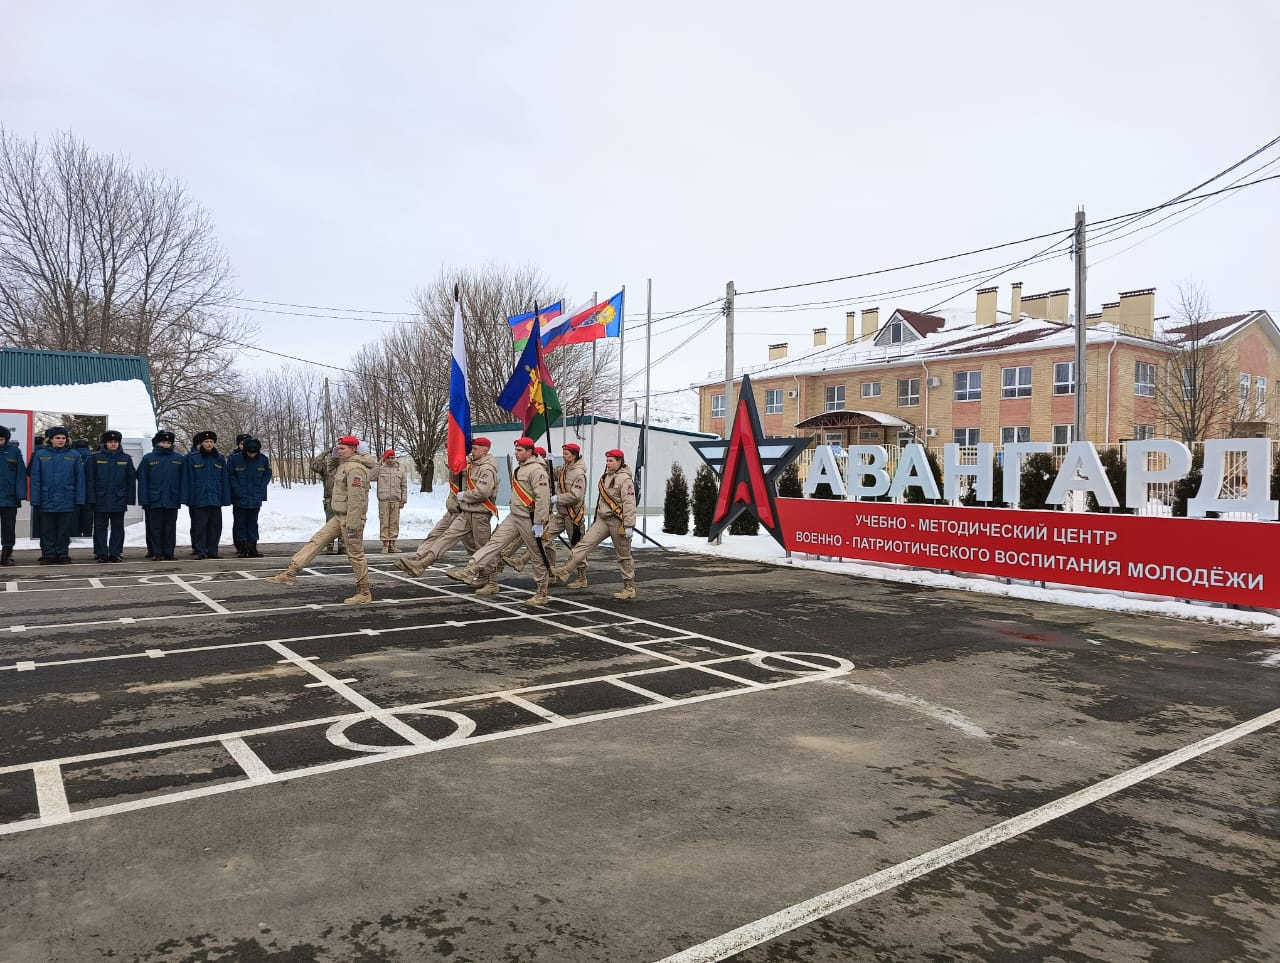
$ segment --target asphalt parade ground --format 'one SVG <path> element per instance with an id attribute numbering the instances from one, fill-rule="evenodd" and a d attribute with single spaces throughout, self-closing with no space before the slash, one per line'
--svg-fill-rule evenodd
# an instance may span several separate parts
<path id="1" fill-rule="evenodd" d="M 607 546 L 592 557 L 589 589 L 554 588 L 552 605 L 526 610 L 532 580 L 506 571 L 500 595 L 480 599 L 436 569 L 414 580 L 372 554 L 373 605 L 342 606 L 353 582 L 345 558 L 321 557 L 292 590 L 261 581 L 284 566 L 282 545 L 267 559 L 8 568 L 0 572 L 0 955 L 5 962 L 94 960 L 419 961 L 1275 960 L 1280 958 L 1280 640 L 1246 629 L 872 581 L 796 568 L 637 549 L 637 601 L 611 599 L 620 582 Z"/>

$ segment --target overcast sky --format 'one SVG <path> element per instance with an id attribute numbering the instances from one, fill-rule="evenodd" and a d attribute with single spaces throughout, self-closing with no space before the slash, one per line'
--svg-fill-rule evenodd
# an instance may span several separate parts
<path id="1" fill-rule="evenodd" d="M 627 6 L 547 0 L 536 4 L 132 3 L 8 4 L 0 37 L 0 123 L 24 138 L 69 129 L 92 147 L 175 176 L 213 214 L 242 298 L 377 311 L 411 310 L 413 290 L 449 267 L 494 263 L 535 266 L 574 300 L 627 287 L 629 321 L 643 318 L 646 279 L 652 278 L 655 311 L 670 312 L 720 298 L 729 279 L 740 291 L 859 273 L 1068 228 L 1080 204 L 1093 221 L 1160 203 L 1212 176 L 1280 133 L 1280 6 L 1273 2 L 914 3 L 653 1 Z M 1091 252 L 1090 311 L 1124 290 L 1156 286 L 1158 313 L 1169 312 L 1179 282 L 1196 280 L 1221 314 L 1259 307 L 1280 313 L 1280 180 L 1204 204 L 1182 225 L 1176 219 Z M 808 346 L 814 326 L 843 333 L 845 310 L 875 305 L 923 310 L 973 282 L 934 294 L 875 296 L 880 292 L 1000 265 L 1040 251 L 1045 242 L 881 277 L 738 298 L 737 365 L 763 363 L 769 342 Z M 254 313 L 264 347 L 335 365 L 382 332 L 384 325 Z M 655 390 L 684 387 L 723 366 L 724 323 L 718 321 L 652 372 Z M 1008 282 L 1022 280 L 1025 294 L 1072 285 L 1072 262 L 1065 256 L 1000 277 L 1000 309 L 1008 308 Z M 655 326 L 654 358 L 677 347 L 707 315 L 703 312 Z M 761 312 L 752 307 L 848 299 L 821 311 Z M 629 338 L 627 371 L 642 363 L 641 342 Z M 1280 157 L 1275 147 L 1232 177 Z M 271 368 L 281 361 L 260 355 L 250 365 Z M 973 307 L 970 291 L 951 306 Z"/>

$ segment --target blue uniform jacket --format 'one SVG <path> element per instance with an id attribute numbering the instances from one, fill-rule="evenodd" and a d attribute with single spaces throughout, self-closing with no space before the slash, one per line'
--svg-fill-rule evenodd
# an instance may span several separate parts
<path id="1" fill-rule="evenodd" d="M 19 446 L 10 442 L 0 446 L 0 508 L 18 507 L 27 497 L 27 468 L 23 461 Z"/>
<path id="2" fill-rule="evenodd" d="M 107 513 L 122 512 L 135 503 L 136 489 L 136 472 L 131 455 L 121 450 L 110 452 L 104 447 L 90 455 L 86 462 L 86 487 L 87 501 L 93 505 L 95 511 Z"/>
<path id="3" fill-rule="evenodd" d="M 156 448 L 142 458 L 137 470 L 138 503 L 144 508 L 159 509 L 178 509 L 184 501 L 185 456 L 172 448 Z"/>
<path id="4" fill-rule="evenodd" d="M 197 449 L 186 456 L 185 467 L 184 501 L 191 507 L 231 506 L 230 474 L 225 456 L 215 450 L 207 454 Z"/>
<path id="5" fill-rule="evenodd" d="M 74 449 L 45 447 L 34 453 L 31 465 L 30 486 L 30 499 L 32 506 L 46 512 L 68 512 L 85 503 L 86 494 L 83 462 L 79 453 Z"/>
<path id="6" fill-rule="evenodd" d="M 261 453 L 255 458 L 250 458 L 240 451 L 236 451 L 229 456 L 227 461 L 230 474 L 232 503 L 237 508 L 258 508 L 268 497 L 268 486 L 273 478 L 269 458 Z"/>

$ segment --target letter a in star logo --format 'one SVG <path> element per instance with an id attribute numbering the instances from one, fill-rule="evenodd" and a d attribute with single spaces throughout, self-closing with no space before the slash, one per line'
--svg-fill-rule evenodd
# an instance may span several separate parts
<path id="1" fill-rule="evenodd" d="M 811 437 L 768 438 L 764 436 L 749 377 L 744 375 L 737 405 L 732 432 L 728 441 L 708 441 L 691 443 L 702 459 L 720 476 L 719 492 L 709 531 L 709 540 L 715 540 L 742 512 L 751 512 L 779 544 L 785 546 L 776 508 L 776 479 L 812 441 Z"/>

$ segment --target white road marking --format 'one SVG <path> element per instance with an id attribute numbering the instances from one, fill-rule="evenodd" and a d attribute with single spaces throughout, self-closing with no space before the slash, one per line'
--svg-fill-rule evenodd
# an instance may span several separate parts
<path id="1" fill-rule="evenodd" d="M 616 686 L 633 692 L 658 702 L 674 703 L 674 700 L 669 697 L 633 684 L 619 678 L 609 677 L 604 680 Z"/>
<path id="2" fill-rule="evenodd" d="M 21 661 L 16 663 L 15 667 L 17 671 L 21 672 L 24 671 L 34 671 L 36 667 L 36 663 L 33 661 Z"/>
<path id="3" fill-rule="evenodd" d="M 101 578 L 91 577 L 87 580 L 90 587 L 96 589 L 100 589 L 104 588 Z"/>
<path id="4" fill-rule="evenodd" d="M 14 625 L 9 627 L 11 632 L 16 633 L 25 631 L 27 627 L 24 625 Z"/>
<path id="5" fill-rule="evenodd" d="M 908 694 L 888 691 L 865 685 L 842 680 L 830 680 L 832 684 L 847 688 L 856 692 L 919 712 L 965 734 L 984 739 L 991 739 L 990 734 L 955 710 L 944 706 L 940 706 Z"/>
<path id="6" fill-rule="evenodd" d="M 303 688 L 315 688 L 326 687 L 330 685 L 330 682 L 320 681 L 304 684 Z M 338 679 L 334 678 L 334 682 L 346 685 L 359 681 L 354 678 Z"/>
<path id="7" fill-rule="evenodd" d="M 229 614 L 230 610 L 226 608 L 184 580 L 182 575 L 173 573 L 168 576 L 169 580 L 191 594 L 199 601 L 220 614 Z"/>
<path id="8" fill-rule="evenodd" d="M 1276 709 L 1030 811 L 903 862 L 730 931 L 722 935 L 662 959 L 657 963 L 716 963 L 786 933 L 1016 837 L 1262 729 L 1280 722 L 1280 709 Z"/>
<path id="9" fill-rule="evenodd" d="M 502 693 L 501 697 L 507 701 L 549 721 L 555 723 L 562 723 L 567 721 L 565 717 L 559 715 L 534 702 L 525 699 L 512 693 Z"/>
<path id="10" fill-rule="evenodd" d="M 5 583 L 7 593 L 8 592 L 18 592 L 18 580 L 10 580 Z"/>
<path id="11" fill-rule="evenodd" d="M 32 767 L 41 823 L 61 822 L 68 818 L 70 811 L 60 766 L 55 763 L 40 763 Z"/>
<path id="12" fill-rule="evenodd" d="M 164 657 L 166 654 L 163 650 L 157 649 L 148 649 L 144 650 L 144 654 L 149 658 L 155 659 Z"/>
<path id="13" fill-rule="evenodd" d="M 222 744 L 235 761 L 241 767 L 252 782 L 262 782 L 270 779 L 273 773 L 253 750 L 241 738 L 229 737 L 221 740 Z"/>

